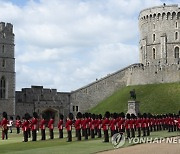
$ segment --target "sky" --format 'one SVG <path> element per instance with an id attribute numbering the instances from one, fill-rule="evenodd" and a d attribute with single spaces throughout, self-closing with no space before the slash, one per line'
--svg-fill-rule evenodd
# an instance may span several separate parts
<path id="1" fill-rule="evenodd" d="M 131 64 L 139 62 L 139 56 L 138 45 L 139 41 L 138 18 L 139 12 L 144 8 L 165 4 L 176 4 L 180 3 L 179 0 L 102 0 L 0 0 L 0 21 L 12 23 L 14 27 L 15 40 L 16 76 L 16 90 L 31 87 L 31 85 L 35 85 L 44 86 L 44 88 L 51 88 L 63 92 L 69 92 L 75 90 L 107 75 L 108 74 L 115 72 Z"/>

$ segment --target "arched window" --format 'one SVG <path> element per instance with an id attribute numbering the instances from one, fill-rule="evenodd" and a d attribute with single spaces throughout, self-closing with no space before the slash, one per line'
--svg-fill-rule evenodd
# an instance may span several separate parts
<path id="1" fill-rule="evenodd" d="M 2 61 L 2 67 L 4 68 L 6 66 L 6 62 L 4 58 Z"/>
<path id="2" fill-rule="evenodd" d="M 178 28 L 178 22 L 176 22 L 175 28 Z"/>
<path id="3" fill-rule="evenodd" d="M 152 53 L 152 58 L 155 59 L 156 59 L 156 51 L 154 47 Z"/>
<path id="4" fill-rule="evenodd" d="M 179 58 L 179 47 L 175 47 L 175 51 L 174 52 L 175 58 Z"/>
<path id="5" fill-rule="evenodd" d="M 5 99 L 6 93 L 6 81 L 4 76 L 3 76 L 0 81 L 0 99 Z"/>
<path id="6" fill-rule="evenodd" d="M 178 32 L 175 32 L 175 40 L 178 40 Z"/>
<path id="7" fill-rule="evenodd" d="M 153 43 L 156 39 L 156 37 L 154 33 L 153 36 Z"/>
<path id="8" fill-rule="evenodd" d="M 6 46 L 2 45 L 2 53 L 6 52 L 5 51 L 5 47 Z"/>

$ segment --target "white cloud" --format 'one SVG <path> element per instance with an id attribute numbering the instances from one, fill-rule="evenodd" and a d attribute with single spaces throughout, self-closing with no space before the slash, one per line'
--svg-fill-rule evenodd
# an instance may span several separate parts
<path id="1" fill-rule="evenodd" d="M 0 0 L 0 17 L 2 21 L 10 22 L 14 25 L 14 29 L 16 44 L 16 80 L 17 78 L 16 89 L 18 90 L 25 87 L 29 87 L 34 84 L 52 88 L 56 88 L 60 91 L 70 91 L 78 88 L 95 80 L 124 67 L 132 63 L 138 62 L 138 14 L 144 8 L 162 4 L 162 0 L 88 0 L 42 0 L 38 1 L 32 0 L 23 5 L 17 5 L 10 1 Z M 166 1 L 166 3 L 176 3 L 179 1 Z"/>

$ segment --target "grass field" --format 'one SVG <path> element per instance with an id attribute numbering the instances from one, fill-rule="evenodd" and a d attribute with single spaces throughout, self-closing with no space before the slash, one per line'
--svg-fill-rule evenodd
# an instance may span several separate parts
<path id="1" fill-rule="evenodd" d="M 142 85 L 134 86 L 130 86 L 120 89 L 117 91 L 112 95 L 98 104 L 98 105 L 90 110 L 90 112 L 103 114 L 107 111 L 114 112 L 127 112 L 127 103 L 129 99 L 129 91 L 133 89 L 135 89 L 137 97 L 137 100 L 140 101 L 140 111 L 141 113 L 146 112 L 155 113 L 153 114 L 170 113 L 177 113 L 180 109 L 180 84 L 179 82 L 177 83 L 156 84 Z"/>
<path id="2" fill-rule="evenodd" d="M 102 151 L 114 149 L 112 144 L 110 143 L 112 142 L 106 143 L 102 143 L 103 139 L 90 139 L 87 141 L 81 140 L 83 141 L 76 141 L 76 137 L 73 137 L 73 141 L 71 143 L 67 142 L 66 141 L 66 133 L 64 139 L 58 139 L 58 133 L 59 132 L 55 131 L 55 138 L 54 140 L 50 140 L 48 139 L 49 137 L 47 132 L 47 140 L 45 141 L 41 141 L 40 138 L 40 133 L 38 133 L 38 141 L 36 142 L 28 141 L 30 142 L 22 142 L 23 138 L 23 135 L 21 134 L 18 135 L 14 133 L 10 134 L 9 135 L 9 139 L 7 140 L 0 140 L 0 153 L 6 153 L 11 154 L 9 153 L 18 154 L 37 154 L 35 153 L 42 154 L 85 154 L 96 153 Z M 168 131 L 163 131 L 159 132 L 155 132 L 151 133 L 151 137 L 161 137 L 176 136 L 178 132 L 170 133 L 166 132 Z M 126 147 L 131 145 L 133 144 L 125 143 L 124 147 Z"/>

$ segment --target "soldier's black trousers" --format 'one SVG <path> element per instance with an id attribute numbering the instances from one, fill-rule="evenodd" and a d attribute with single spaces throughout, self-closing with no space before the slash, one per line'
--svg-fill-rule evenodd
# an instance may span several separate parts
<path id="1" fill-rule="evenodd" d="M 131 134 L 132 136 L 130 137 L 134 138 L 135 136 L 135 129 L 133 127 L 131 130 Z"/>
<path id="2" fill-rule="evenodd" d="M 63 138 L 63 130 L 61 129 L 59 129 L 59 138 Z"/>
<path id="3" fill-rule="evenodd" d="M 77 140 L 80 141 L 81 139 L 81 130 L 79 129 L 75 131 L 77 132 Z"/>
<path id="4" fill-rule="evenodd" d="M 141 128 L 138 128 L 138 137 L 141 137 Z"/>
<path id="5" fill-rule="evenodd" d="M 32 141 L 36 141 L 37 139 L 37 134 L 36 130 L 32 130 Z"/>
<path id="6" fill-rule="evenodd" d="M 8 139 L 8 129 L 4 129 L 3 131 L 2 129 L 2 139 L 5 140 L 3 139 Z"/>
<path id="7" fill-rule="evenodd" d="M 150 136 L 150 128 L 148 127 L 146 128 L 147 132 L 147 136 Z"/>
<path id="8" fill-rule="evenodd" d="M 89 137 L 90 135 L 90 128 L 87 128 L 87 133 Z"/>
<path id="9" fill-rule="evenodd" d="M 104 130 L 104 142 L 109 142 L 109 137 L 108 130 Z"/>
<path id="10" fill-rule="evenodd" d="M 91 129 L 91 138 L 95 138 L 94 129 Z"/>
<path id="11" fill-rule="evenodd" d="M 28 131 L 28 137 L 31 138 L 31 130 L 30 129 L 26 130 Z"/>
<path id="12" fill-rule="evenodd" d="M 41 140 L 46 140 L 46 138 L 45 129 L 41 129 L 41 136 L 42 136 Z"/>
<path id="13" fill-rule="evenodd" d="M 97 134 L 97 128 L 95 128 L 94 133 L 96 136 Z"/>
<path id="14" fill-rule="evenodd" d="M 130 138 L 130 129 L 126 129 L 127 137 L 128 138 Z"/>
<path id="15" fill-rule="evenodd" d="M 83 129 L 84 133 L 85 140 L 89 139 L 88 138 L 88 131 L 87 133 L 88 130 L 87 129 Z"/>
<path id="16" fill-rule="evenodd" d="M 68 140 L 66 141 L 71 142 L 72 140 L 72 131 L 68 131 L 67 134 L 68 132 Z"/>
<path id="17" fill-rule="evenodd" d="M 50 137 L 50 139 L 54 139 L 54 134 L 53 129 L 49 129 Z"/>
<path id="18" fill-rule="evenodd" d="M 143 136 L 146 136 L 146 128 L 143 127 L 142 129 L 143 131 Z"/>
<path id="19" fill-rule="evenodd" d="M 97 129 L 97 133 L 99 139 L 100 138 L 102 137 L 101 130 L 102 129 Z"/>
<path id="20" fill-rule="evenodd" d="M 17 127 L 17 134 L 21 133 L 20 132 L 20 127 Z"/>
<path id="21" fill-rule="evenodd" d="M 29 134 L 28 133 L 30 132 L 26 131 L 25 131 L 23 132 L 24 136 L 24 142 L 28 142 L 28 136 Z"/>

